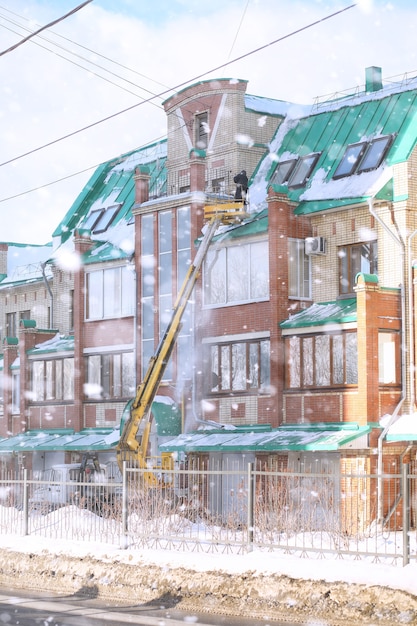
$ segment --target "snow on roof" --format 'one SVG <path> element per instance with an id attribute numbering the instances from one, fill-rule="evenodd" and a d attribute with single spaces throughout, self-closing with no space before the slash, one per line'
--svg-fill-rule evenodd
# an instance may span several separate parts
<path id="1" fill-rule="evenodd" d="M 311 106 L 301 105 L 285 101 L 268 98 L 246 94 L 245 97 L 245 108 L 255 112 L 271 115 L 281 116 L 284 117 L 288 115 L 292 117 L 300 116 L 311 110 Z"/>
<path id="2" fill-rule="evenodd" d="M 1 283 L 0 286 L 14 282 L 24 282 L 42 279 L 42 263 L 44 263 L 50 258 L 52 249 L 52 244 L 40 245 L 8 243 L 7 258 L 7 275 Z M 50 270 L 45 270 L 48 277 L 50 277 Z"/>
<path id="3" fill-rule="evenodd" d="M 412 414 L 406 414 L 401 416 L 388 428 L 387 437 L 387 441 L 417 441 L 417 413 Z M 384 423 L 381 419 L 381 426 Z"/>

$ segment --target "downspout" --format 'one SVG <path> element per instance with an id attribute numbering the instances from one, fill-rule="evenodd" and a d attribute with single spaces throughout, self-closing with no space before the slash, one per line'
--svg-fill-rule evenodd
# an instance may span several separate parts
<path id="1" fill-rule="evenodd" d="M 408 305 L 409 317 L 408 321 L 410 341 L 409 344 L 409 354 L 410 366 L 409 370 L 410 382 L 410 405 L 413 410 L 415 409 L 415 357 L 414 334 L 414 306 L 412 270 L 411 251 L 411 244 L 412 240 L 417 234 L 417 230 L 414 230 L 408 238 L 407 249 L 407 260 L 408 282 Z"/>
<path id="2" fill-rule="evenodd" d="M 377 524 L 383 524 L 383 487 L 382 483 L 383 467 L 383 442 L 390 427 L 398 418 L 398 414 L 406 397 L 406 367 L 405 352 L 406 344 L 405 310 L 404 275 L 404 269 L 405 245 L 400 236 L 397 237 L 379 217 L 374 210 L 373 201 L 372 197 L 368 201 L 369 212 L 400 247 L 401 251 L 401 274 L 402 278 L 401 289 L 402 341 L 402 360 L 401 393 L 401 398 L 389 420 L 378 438 L 377 483 Z"/>
<path id="3" fill-rule="evenodd" d="M 48 280 L 46 276 L 45 270 L 47 263 L 48 262 L 44 262 L 42 263 L 41 264 L 41 268 L 43 280 L 48 291 L 50 298 L 51 305 L 50 306 L 50 326 L 52 330 L 54 327 L 54 303 L 53 294 Z"/>

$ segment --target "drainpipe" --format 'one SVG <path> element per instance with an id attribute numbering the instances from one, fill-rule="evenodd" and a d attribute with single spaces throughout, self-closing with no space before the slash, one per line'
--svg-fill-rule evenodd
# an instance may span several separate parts
<path id="1" fill-rule="evenodd" d="M 408 282 L 408 305 L 409 317 L 408 321 L 410 341 L 409 342 L 409 359 L 410 365 L 409 369 L 410 383 L 410 405 L 414 411 L 415 409 L 415 359 L 414 336 L 414 319 L 413 302 L 414 300 L 412 282 L 413 282 L 412 275 L 411 246 L 412 239 L 417 235 L 417 230 L 414 230 L 408 238 L 407 247 L 407 260 Z"/>
<path id="2" fill-rule="evenodd" d="M 379 218 L 374 209 L 372 197 L 368 201 L 369 212 L 400 247 L 401 253 L 401 271 L 402 281 L 401 285 L 402 345 L 402 366 L 401 389 L 401 398 L 389 420 L 378 438 L 377 484 L 377 524 L 383 524 L 383 487 L 382 483 L 383 465 L 383 442 L 390 427 L 398 418 L 399 411 L 406 398 L 406 362 L 405 355 L 407 344 L 405 317 L 404 269 L 405 245 L 400 235 L 397 237 L 385 223 Z"/>
<path id="3" fill-rule="evenodd" d="M 42 263 L 41 264 L 41 269 L 44 282 L 49 294 L 50 298 L 51 305 L 50 312 L 50 327 L 54 329 L 54 303 L 53 294 L 48 280 L 46 276 L 45 270 L 47 263 L 48 262 L 44 262 Z"/>

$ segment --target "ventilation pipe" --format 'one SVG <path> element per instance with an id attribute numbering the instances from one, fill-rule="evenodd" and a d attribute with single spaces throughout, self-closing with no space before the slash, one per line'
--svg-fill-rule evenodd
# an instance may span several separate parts
<path id="1" fill-rule="evenodd" d="M 383 88 L 382 79 L 382 69 L 376 66 L 372 66 L 365 69 L 365 76 L 366 80 L 365 87 L 366 93 L 376 92 Z"/>

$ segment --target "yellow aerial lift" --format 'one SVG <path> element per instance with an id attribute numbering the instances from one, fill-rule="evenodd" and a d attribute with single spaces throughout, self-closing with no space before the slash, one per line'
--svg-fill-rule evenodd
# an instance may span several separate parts
<path id="1" fill-rule="evenodd" d="M 132 402 L 129 416 L 121 426 L 121 436 L 116 450 L 119 467 L 122 469 L 124 461 L 130 467 L 145 469 L 149 468 L 147 461 L 147 453 L 152 423 L 151 407 L 181 328 L 182 317 L 197 280 L 212 239 L 220 225 L 230 225 L 241 222 L 248 216 L 246 203 L 236 201 L 205 206 L 204 213 L 207 228 L 201 242 L 194 260 L 191 264 L 178 295 L 172 312 L 171 319 L 154 355 L 150 360 L 147 371 L 143 380 L 137 388 L 136 395 Z M 159 469 L 173 469 L 173 460 L 171 453 L 164 453 L 161 458 L 161 465 Z M 145 478 L 149 486 L 155 486 L 159 483 L 155 474 L 150 467 L 150 471 L 145 473 Z"/>

